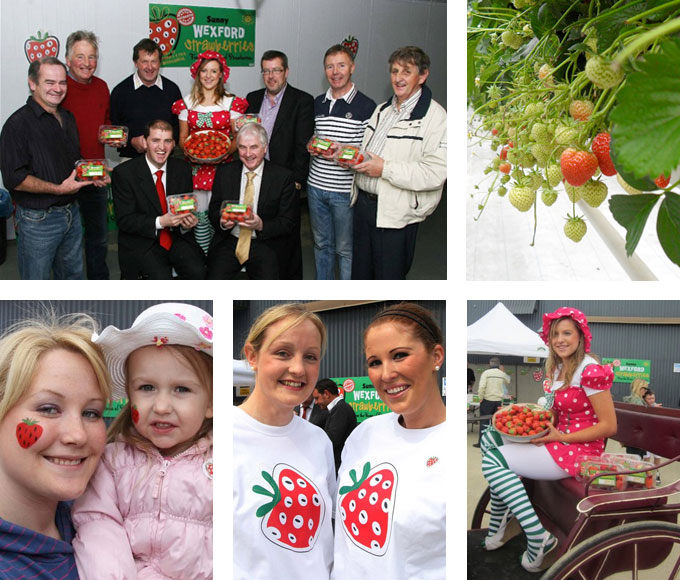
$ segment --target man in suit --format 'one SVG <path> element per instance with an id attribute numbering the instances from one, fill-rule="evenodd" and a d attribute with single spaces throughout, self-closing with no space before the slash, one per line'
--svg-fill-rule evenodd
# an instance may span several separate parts
<path id="1" fill-rule="evenodd" d="M 311 95 L 288 84 L 288 58 L 284 53 L 276 50 L 270 50 L 263 53 L 261 60 L 261 70 L 265 88 L 249 93 L 246 98 L 249 105 L 246 113 L 259 115 L 268 134 L 269 146 L 267 159 L 292 171 L 296 190 L 298 196 L 306 184 L 310 159 L 306 146 L 314 131 L 314 103 Z M 300 225 L 298 221 L 293 235 L 290 239 L 289 257 L 283 269 L 282 278 L 291 279 L 302 279 L 302 257 L 300 239 Z"/>
<path id="2" fill-rule="evenodd" d="M 112 188 L 114 209 L 119 230 L 118 242 L 121 276 L 126 279 L 173 279 L 173 270 L 180 279 L 205 279 L 205 260 L 191 230 L 197 224 L 197 217 L 191 213 L 173 215 L 168 210 L 166 195 L 191 193 L 193 189 L 191 166 L 183 160 L 170 157 L 174 145 L 173 128 L 166 120 L 156 120 L 147 125 L 144 131 L 146 154 L 117 166 L 112 175 Z"/>
<path id="3" fill-rule="evenodd" d="M 340 465 L 342 450 L 346 440 L 357 425 L 356 415 L 352 407 L 339 394 L 337 385 L 330 379 L 322 379 L 316 384 L 313 394 L 314 400 L 317 405 L 328 410 L 329 414 L 324 430 L 332 441 L 335 462 L 336 476 Z"/>
<path id="4" fill-rule="evenodd" d="M 329 414 L 327 409 L 323 409 L 314 402 L 313 393 L 300 405 L 295 407 L 294 410 L 295 414 L 315 425 L 319 426 L 320 428 L 324 429 Z"/>
<path id="5" fill-rule="evenodd" d="M 299 199 L 295 194 L 292 171 L 265 160 L 267 148 L 267 132 L 261 124 L 248 123 L 237 133 L 237 149 L 240 161 L 219 166 L 215 176 L 208 213 L 215 232 L 208 254 L 208 279 L 233 278 L 244 265 L 250 279 L 278 279 L 280 266 L 287 250 L 286 244 L 281 243 L 290 236 L 299 218 Z M 240 222 L 222 215 L 221 208 L 224 202 L 245 205 L 251 208 L 252 213 Z"/>

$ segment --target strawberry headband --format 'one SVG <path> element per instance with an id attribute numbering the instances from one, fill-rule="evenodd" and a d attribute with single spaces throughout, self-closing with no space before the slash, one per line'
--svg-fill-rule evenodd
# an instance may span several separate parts
<path id="1" fill-rule="evenodd" d="M 203 62 L 207 60 L 217 60 L 221 65 L 223 74 L 222 77 L 222 82 L 225 84 L 230 74 L 230 69 L 227 64 L 225 58 L 220 53 L 213 51 L 205 51 L 199 55 L 197 59 L 190 69 L 191 76 L 195 79 L 198 73 L 198 70 Z"/>
<path id="2" fill-rule="evenodd" d="M 549 344 L 550 329 L 553 321 L 566 317 L 571 318 L 577 325 L 581 331 L 584 337 L 584 349 L 586 353 L 590 353 L 590 347 L 592 339 L 592 335 L 590 331 L 586 317 L 580 310 L 569 307 L 562 307 L 551 313 L 545 313 L 543 316 L 543 326 L 539 335 L 546 344 Z"/>

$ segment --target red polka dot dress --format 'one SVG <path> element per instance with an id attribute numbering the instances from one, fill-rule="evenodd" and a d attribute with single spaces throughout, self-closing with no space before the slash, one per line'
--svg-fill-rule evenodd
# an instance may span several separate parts
<path id="1" fill-rule="evenodd" d="M 573 376 L 571 385 L 561 391 L 562 381 L 545 381 L 544 387 L 548 401 L 552 401 L 552 408 L 557 414 L 556 428 L 561 432 L 567 434 L 576 432 L 599 423 L 589 398 L 590 395 L 610 389 L 613 382 L 613 371 L 610 366 L 598 364 L 592 357 L 586 356 L 584 360 Z M 605 446 L 604 439 L 598 439 L 590 442 L 580 443 L 550 442 L 545 447 L 558 465 L 571 476 L 575 476 L 579 470 L 578 459 L 580 455 L 601 455 Z"/>

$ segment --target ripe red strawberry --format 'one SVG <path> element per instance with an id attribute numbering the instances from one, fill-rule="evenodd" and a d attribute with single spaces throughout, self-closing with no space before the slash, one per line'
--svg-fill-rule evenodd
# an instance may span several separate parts
<path id="1" fill-rule="evenodd" d="M 512 167 L 510 163 L 506 162 L 500 164 L 498 170 L 499 168 L 499 171 L 505 174 L 509 174 L 511 170 Z"/>
<path id="2" fill-rule="evenodd" d="M 28 448 L 37 442 L 42 434 L 43 430 L 42 426 L 38 425 L 38 421 L 33 421 L 27 418 L 17 425 L 16 430 L 16 436 L 21 447 L 24 448 Z"/>
<path id="3" fill-rule="evenodd" d="M 502 148 L 500 153 L 499 155 L 500 159 L 504 160 L 507 159 L 507 156 L 509 148 L 507 145 Z"/>
<path id="4" fill-rule="evenodd" d="M 59 42 L 57 38 L 46 32 L 44 34 L 38 31 L 37 36 L 33 36 L 26 40 L 24 47 L 25 53 L 28 60 L 31 63 L 44 57 L 49 56 L 57 57 L 59 50 Z"/>
<path id="5" fill-rule="evenodd" d="M 356 471 L 352 469 L 349 473 L 353 484 L 339 488 L 339 511 L 343 528 L 348 537 L 357 547 L 376 556 L 382 556 L 387 550 L 393 522 L 393 513 L 397 482 L 397 471 L 390 463 L 382 463 L 372 469 L 368 461 L 364 466 L 361 476 L 357 479 Z"/>
<path id="6" fill-rule="evenodd" d="M 139 412 L 136 406 L 137 405 L 132 405 L 131 410 L 131 416 L 132 420 L 135 425 L 139 422 Z"/>
<path id="7" fill-rule="evenodd" d="M 359 41 L 354 36 L 350 35 L 342 41 L 342 45 L 348 48 L 356 58 L 359 46 Z"/>
<path id="8" fill-rule="evenodd" d="M 256 493 L 270 497 L 271 501 L 259 507 L 255 514 L 262 519 L 261 529 L 266 538 L 278 546 L 297 552 L 306 552 L 312 549 L 319 535 L 320 527 L 325 515 L 325 504 L 320 492 L 313 482 L 293 467 L 285 464 L 279 464 L 274 467 L 273 476 L 263 470 L 262 476 L 269 485 L 272 491 L 256 484 L 252 489 Z"/>
<path id="9" fill-rule="evenodd" d="M 562 154 L 560 158 L 560 167 L 565 180 L 575 186 L 580 186 L 584 184 L 594 175 L 598 168 L 598 159 L 594 154 L 589 152 L 572 148 L 567 148 Z"/>
<path id="10" fill-rule="evenodd" d="M 666 177 L 666 176 L 662 174 L 654 180 L 655 185 L 656 184 L 658 188 L 663 189 L 667 187 L 670 182 L 671 176 Z"/>
<path id="11" fill-rule="evenodd" d="M 180 25 L 175 15 L 171 15 L 168 8 L 164 7 L 162 10 L 155 6 L 151 7 L 151 17 L 149 23 L 149 38 L 157 43 L 163 55 L 168 54 L 173 51 L 178 41 L 180 30 Z"/>
<path id="12" fill-rule="evenodd" d="M 607 176 L 612 176 L 617 173 L 610 156 L 610 145 L 611 137 L 609 133 L 603 133 L 596 135 L 591 144 L 591 150 L 596 155 L 601 172 Z"/>

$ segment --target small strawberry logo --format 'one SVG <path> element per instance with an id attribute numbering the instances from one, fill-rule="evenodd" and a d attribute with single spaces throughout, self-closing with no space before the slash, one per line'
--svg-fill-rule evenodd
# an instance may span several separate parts
<path id="1" fill-rule="evenodd" d="M 16 426 L 16 436 L 20 446 L 26 449 L 36 443 L 42 434 L 43 430 L 42 426 L 39 425 L 37 419 L 35 422 L 27 418 Z"/>
<path id="2" fill-rule="evenodd" d="M 306 552 L 311 550 L 316 542 L 325 513 L 325 503 L 319 490 L 313 482 L 294 468 L 285 464 L 277 464 L 272 475 L 263 470 L 262 475 L 272 490 L 256 485 L 252 488 L 254 492 L 272 498 L 269 502 L 259 507 L 255 514 L 262 519 L 261 529 L 266 538 L 278 546 L 297 552 Z"/>
<path id="3" fill-rule="evenodd" d="M 349 49 L 352 53 L 355 58 L 358 51 L 359 45 L 359 41 L 354 36 L 350 35 L 343 40 L 341 44 Z"/>
<path id="4" fill-rule="evenodd" d="M 203 470 L 207 477 L 212 480 L 213 478 L 213 462 L 212 458 L 209 458 L 203 465 Z"/>
<path id="5" fill-rule="evenodd" d="M 439 460 L 439 458 L 435 456 L 431 456 L 427 461 L 426 464 L 427 467 L 431 467 L 436 464 Z"/>
<path id="6" fill-rule="evenodd" d="M 160 347 L 168 343 L 168 341 L 169 341 L 167 337 L 162 337 L 154 336 L 151 342 L 156 346 Z"/>
<path id="7" fill-rule="evenodd" d="M 357 547 L 375 556 L 383 556 L 387 550 L 393 522 L 393 514 L 397 483 L 397 471 L 390 463 L 382 463 L 372 469 L 369 462 L 364 465 L 361 477 L 357 479 L 355 470 L 350 470 L 349 474 L 352 480 L 352 484 L 340 488 L 339 493 L 341 497 L 339 511 L 344 531 Z"/>
<path id="8" fill-rule="evenodd" d="M 156 6 L 152 6 L 149 25 L 149 38 L 157 43 L 163 55 L 166 55 L 173 51 L 179 38 L 180 26 L 176 16 L 171 15 L 167 6 L 160 9 Z"/>
<path id="9" fill-rule="evenodd" d="M 536 382 L 540 382 L 543 378 L 543 369 L 538 368 L 533 371 L 533 377 Z"/>
<path id="10" fill-rule="evenodd" d="M 140 415 L 136 405 L 132 405 L 131 410 L 131 416 L 132 420 L 135 425 L 138 424 Z"/>
<path id="11" fill-rule="evenodd" d="M 49 56 L 57 57 L 59 52 L 59 42 L 57 38 L 46 32 L 42 33 L 38 31 L 37 36 L 33 36 L 26 40 L 24 47 L 25 53 L 28 60 L 31 63 L 42 58 Z"/>

